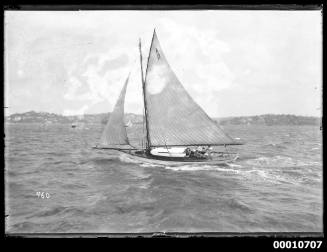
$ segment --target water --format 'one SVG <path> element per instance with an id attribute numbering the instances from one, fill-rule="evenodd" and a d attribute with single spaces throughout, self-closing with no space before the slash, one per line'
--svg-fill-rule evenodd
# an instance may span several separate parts
<path id="1" fill-rule="evenodd" d="M 124 156 L 111 151 L 95 150 L 91 148 L 100 137 L 102 129 L 102 125 L 87 125 L 82 128 L 73 129 L 67 125 L 7 124 L 5 142 L 5 181 L 6 225 L 6 232 L 12 233 L 19 232 L 37 233 L 94 232 L 255 232 L 322 232 L 322 133 L 317 126 L 227 126 L 223 129 L 232 136 L 246 140 L 247 145 L 229 148 L 240 152 L 240 159 L 233 164 L 217 166 L 197 166 L 187 165 L 175 167 L 153 166 L 132 162 Z M 37 192 L 47 193 L 48 198 L 37 197 Z"/>

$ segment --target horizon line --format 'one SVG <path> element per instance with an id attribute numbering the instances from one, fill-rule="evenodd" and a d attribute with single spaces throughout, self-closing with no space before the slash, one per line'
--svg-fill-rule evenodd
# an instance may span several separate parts
<path id="1" fill-rule="evenodd" d="M 268 115 L 288 115 L 306 117 L 317 117 L 322 118 L 322 115 L 301 115 L 297 114 L 281 113 L 271 113 L 267 112 L 269 113 L 250 115 L 238 115 L 232 116 L 234 115 L 228 116 L 210 116 L 208 117 L 215 118 L 220 118 L 239 117 L 250 117 Z M 45 113 L 58 115 L 66 117 L 75 116 L 93 115 L 97 115 L 102 114 L 112 113 L 112 111 L 108 112 L 89 113 L 77 114 L 71 115 L 67 115 L 51 112 L 42 111 L 28 110 L 30 111 L 22 112 L 18 112 L 7 115 L 5 117 L 11 116 L 15 114 L 22 114 L 30 112 L 41 113 Z M 128 112 L 124 114 L 132 114 L 136 115 L 143 116 L 142 114 L 138 114 L 130 112 Z"/>

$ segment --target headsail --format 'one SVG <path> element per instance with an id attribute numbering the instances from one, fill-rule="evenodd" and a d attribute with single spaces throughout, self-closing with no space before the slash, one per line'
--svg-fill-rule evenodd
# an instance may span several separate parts
<path id="1" fill-rule="evenodd" d="M 148 61 L 145 79 L 145 84 L 148 115 L 148 125 L 150 146 L 175 146 L 198 145 L 221 145 L 236 144 L 231 137 L 222 131 L 219 127 L 190 96 L 177 78 L 175 74 L 170 67 L 160 46 L 156 33 L 154 30 Z"/>
<path id="2" fill-rule="evenodd" d="M 128 76 L 123 87 L 117 102 L 115 105 L 114 109 L 110 115 L 109 119 L 102 134 L 100 141 L 100 145 L 99 147 L 103 148 L 126 149 L 131 149 L 132 147 L 130 146 L 124 122 L 124 107 L 125 97 L 129 76 Z"/>

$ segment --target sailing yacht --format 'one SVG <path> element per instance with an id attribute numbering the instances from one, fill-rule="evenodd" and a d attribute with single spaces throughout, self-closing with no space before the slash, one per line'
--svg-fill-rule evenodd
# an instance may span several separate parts
<path id="1" fill-rule="evenodd" d="M 155 30 L 154 30 L 149 53 L 145 75 L 143 73 L 142 60 L 141 39 L 139 43 L 144 110 L 144 126 L 145 124 L 144 144 L 141 148 L 133 146 L 129 140 L 124 122 L 124 106 L 126 90 L 129 80 L 128 76 L 122 89 L 120 95 L 101 136 L 100 143 L 94 148 L 116 150 L 126 154 L 133 159 L 146 163 L 167 165 L 196 163 L 197 164 L 215 164 L 231 162 L 237 159 L 237 153 L 223 152 L 213 151 L 213 146 L 218 146 L 239 145 L 243 143 L 232 138 L 223 131 L 190 96 L 170 67 L 161 47 Z"/>

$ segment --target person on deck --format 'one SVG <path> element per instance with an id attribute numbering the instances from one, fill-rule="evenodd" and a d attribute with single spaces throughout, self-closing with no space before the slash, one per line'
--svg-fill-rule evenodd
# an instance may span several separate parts
<path id="1" fill-rule="evenodd" d="M 191 153 L 191 152 L 190 148 L 186 148 L 184 152 L 185 152 L 187 158 L 188 157 L 189 157 Z"/>
<path id="2" fill-rule="evenodd" d="M 196 149 L 195 154 L 195 156 L 198 158 L 203 158 L 204 157 L 203 154 L 204 154 L 203 150 L 201 146 L 200 146 Z"/>
<path id="3" fill-rule="evenodd" d="M 195 157 L 195 154 L 196 150 L 195 149 L 191 149 L 190 152 L 189 158 L 190 157 Z"/>

